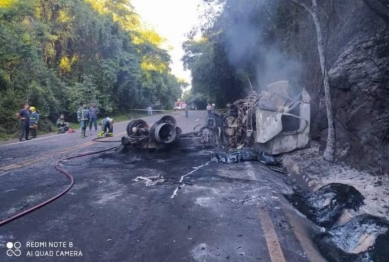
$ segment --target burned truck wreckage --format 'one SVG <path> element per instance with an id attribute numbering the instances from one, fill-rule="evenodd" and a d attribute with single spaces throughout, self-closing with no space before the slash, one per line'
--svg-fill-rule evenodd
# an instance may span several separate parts
<path id="1" fill-rule="evenodd" d="M 208 114 L 205 123 L 196 126 L 192 132 L 183 133 L 173 116 L 166 115 L 151 126 L 145 121 L 141 119 L 132 120 L 127 127 L 127 137 L 122 137 L 122 148 L 155 149 L 169 148 L 173 147 L 185 150 L 206 149 L 212 149 L 215 158 L 219 161 L 229 163 L 247 160 L 256 160 L 269 165 L 276 165 L 277 162 L 273 156 L 306 147 L 310 140 L 310 95 L 303 89 L 300 94 L 293 98 L 288 95 L 289 85 L 287 81 L 279 81 L 268 86 L 260 95 L 253 91 L 246 98 L 238 100 L 232 104 L 228 104 L 225 112 Z"/>

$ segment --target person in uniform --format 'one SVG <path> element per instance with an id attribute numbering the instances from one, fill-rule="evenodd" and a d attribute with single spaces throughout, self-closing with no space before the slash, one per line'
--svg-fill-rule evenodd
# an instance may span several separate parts
<path id="1" fill-rule="evenodd" d="M 27 102 L 24 106 L 24 108 L 22 109 L 17 113 L 16 114 L 20 120 L 20 128 L 19 141 L 23 141 L 22 140 L 25 135 L 25 140 L 28 140 L 29 132 L 29 117 L 30 119 L 29 105 Z"/>
<path id="2" fill-rule="evenodd" d="M 81 137 L 84 138 L 86 137 L 86 129 L 88 125 L 90 118 L 90 113 L 88 108 L 87 107 L 86 103 L 83 103 L 83 106 L 78 109 L 77 113 L 77 117 L 80 124 L 81 130 Z"/>
<path id="3" fill-rule="evenodd" d="M 69 123 L 65 122 L 64 118 L 64 114 L 61 114 L 59 118 L 57 119 L 56 124 L 56 125 L 58 129 L 58 134 L 61 134 L 67 132 L 69 129 Z"/>
<path id="4" fill-rule="evenodd" d="M 113 135 L 113 127 L 114 119 L 107 117 L 102 120 L 102 130 L 98 133 L 98 137 L 104 137 L 104 136 L 108 137 L 112 137 Z"/>
<path id="5" fill-rule="evenodd" d="M 99 114 L 99 110 L 94 102 L 92 105 L 93 106 L 89 108 L 90 115 L 89 130 L 91 134 L 92 126 L 94 123 L 95 132 L 97 132 L 97 115 Z"/>
<path id="6" fill-rule="evenodd" d="M 30 107 L 31 115 L 30 113 L 29 129 L 30 127 L 31 138 L 36 138 L 37 134 L 37 131 L 39 119 L 39 115 L 36 111 L 36 108 L 34 107 Z"/>

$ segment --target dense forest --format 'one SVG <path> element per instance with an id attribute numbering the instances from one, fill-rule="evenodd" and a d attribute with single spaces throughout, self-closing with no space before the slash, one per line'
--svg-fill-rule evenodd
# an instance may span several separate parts
<path id="1" fill-rule="evenodd" d="M 0 6 L 0 135 L 16 133 L 19 124 L 14 114 L 27 102 L 36 107 L 38 111 L 46 120 L 46 124 L 58 117 L 59 113 L 64 113 L 71 119 L 82 102 L 97 103 L 103 114 L 122 113 L 134 108 L 144 108 L 151 105 L 155 108 L 171 109 L 174 103 L 181 95 L 181 87 L 184 83 L 171 74 L 169 67 L 170 58 L 166 50 L 160 48 L 164 40 L 154 31 L 144 27 L 140 19 L 131 6 L 130 0 L 1 0 Z M 40 126 L 45 129 L 45 122 Z"/>
<path id="2" fill-rule="evenodd" d="M 304 87 L 312 96 L 312 139 L 320 142 L 324 150 L 327 140 L 329 127 L 328 112 L 332 113 L 336 140 L 335 160 L 345 160 L 354 167 L 370 170 L 377 174 L 389 171 L 389 39 L 389 0 L 330 0 L 326 1 L 312 0 L 203 0 L 208 7 L 202 16 L 203 22 L 199 28 L 195 28 L 183 45 L 185 52 L 183 59 L 185 67 L 191 70 L 193 79 L 191 93 L 186 94 L 186 99 L 202 106 L 208 101 L 215 102 L 219 108 L 245 95 L 252 85 L 258 93 L 273 81 L 288 80 L 293 90 L 298 92 Z M 195 32 L 201 29 L 202 37 L 199 41 Z M 323 80 L 327 80 L 329 89 L 325 92 Z M 328 109 L 328 101 L 332 102 L 332 108 Z M 316 23 L 320 25 L 320 33 Z"/>

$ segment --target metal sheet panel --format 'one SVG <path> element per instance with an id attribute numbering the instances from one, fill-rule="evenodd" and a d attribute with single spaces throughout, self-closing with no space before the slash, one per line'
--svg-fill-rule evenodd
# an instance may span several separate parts
<path id="1" fill-rule="evenodd" d="M 296 134 L 292 135 L 282 135 L 278 136 L 271 141 L 272 145 L 272 150 L 271 154 L 277 155 L 278 154 L 289 152 L 293 151 L 293 150 L 297 149 L 297 147 L 298 135 Z"/>
<path id="2" fill-rule="evenodd" d="M 281 118 L 282 114 L 277 112 L 264 110 L 257 108 L 256 120 L 257 130 L 257 137 L 256 142 L 261 143 L 265 143 L 273 138 L 282 132 L 282 125 Z"/>

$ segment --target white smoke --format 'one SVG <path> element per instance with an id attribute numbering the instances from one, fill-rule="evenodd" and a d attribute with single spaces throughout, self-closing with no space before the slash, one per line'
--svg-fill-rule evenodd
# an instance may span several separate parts
<path id="1" fill-rule="evenodd" d="M 287 57 L 281 52 L 277 46 L 269 46 L 261 37 L 264 33 L 258 23 L 261 19 L 258 19 L 258 14 L 265 13 L 260 11 L 263 8 L 268 8 L 271 0 L 230 0 L 226 6 L 224 19 L 229 17 L 222 22 L 225 24 L 225 48 L 230 64 L 239 72 L 245 72 L 246 74 L 255 75 L 256 83 L 254 85 L 257 89 L 261 90 L 270 83 L 281 80 L 290 80 L 300 75 L 302 68 L 301 64 L 296 60 Z"/>

